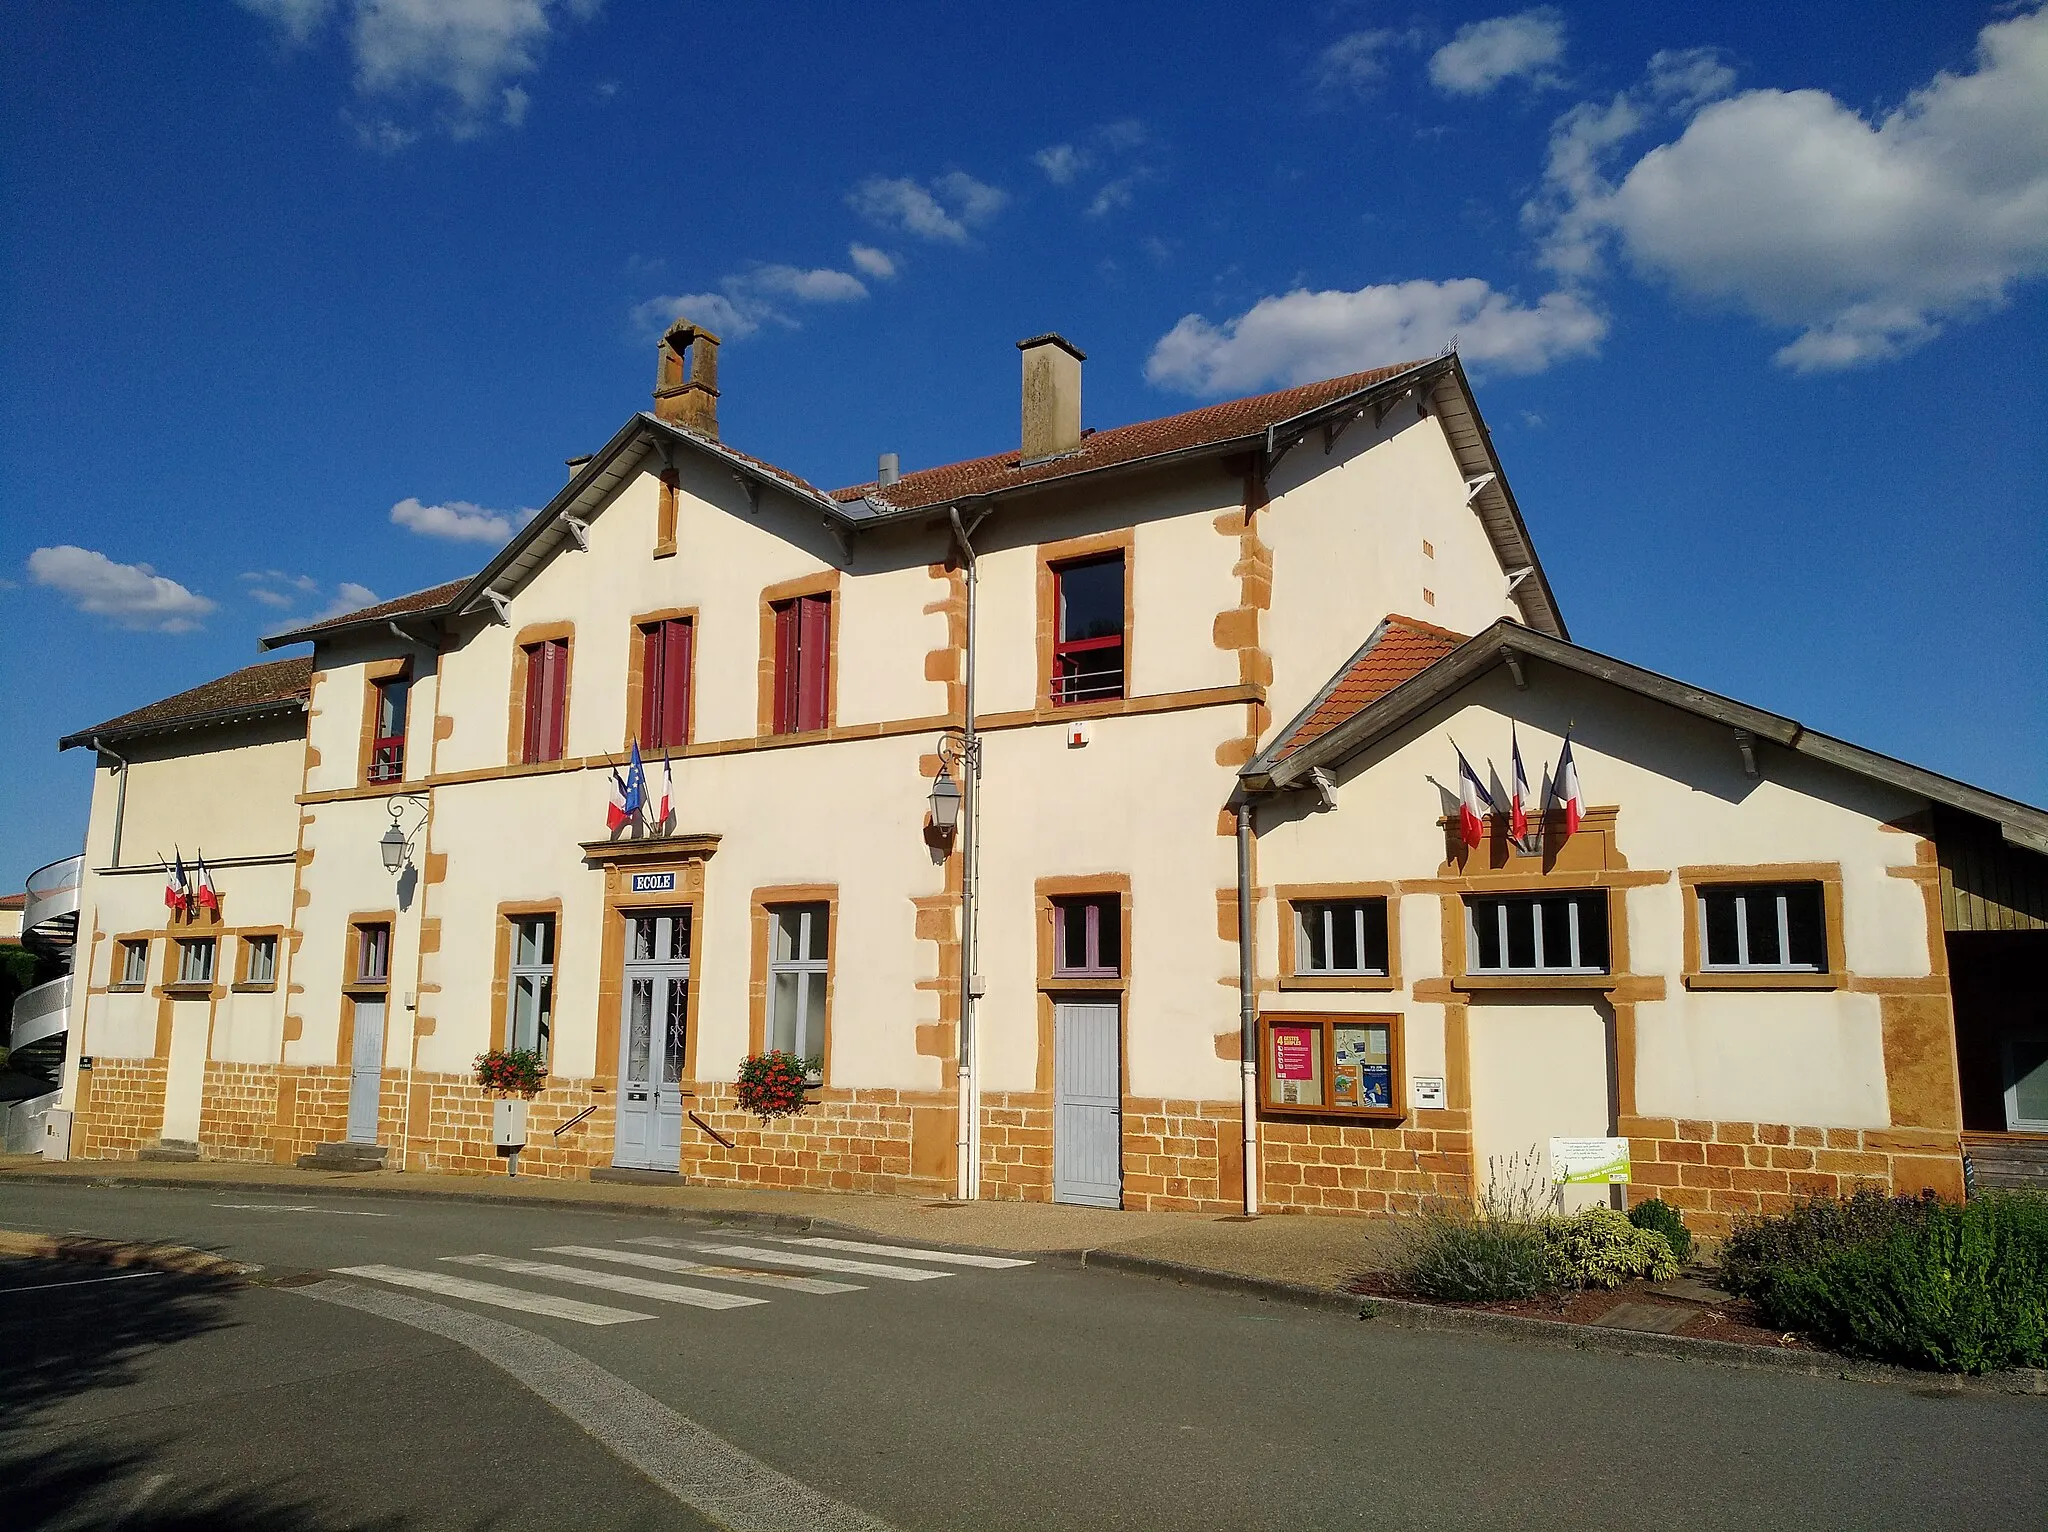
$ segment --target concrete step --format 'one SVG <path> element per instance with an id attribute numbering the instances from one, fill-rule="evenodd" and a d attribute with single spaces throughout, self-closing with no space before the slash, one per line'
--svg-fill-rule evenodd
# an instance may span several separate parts
<path id="1" fill-rule="evenodd" d="M 297 1157 L 297 1166 L 302 1169 L 349 1172 L 364 1172 L 384 1169 L 387 1153 L 383 1146 L 342 1141 L 320 1144 L 313 1153 Z"/>
<path id="2" fill-rule="evenodd" d="M 156 1143 L 140 1148 L 137 1157 L 139 1161 L 151 1162 L 191 1163 L 199 1161 L 201 1157 L 198 1143 L 191 1141 L 160 1139 Z"/>
<path id="3" fill-rule="evenodd" d="M 602 1166 L 590 1169 L 589 1180 L 596 1182 L 658 1186 L 676 1186 L 686 1184 L 685 1178 L 675 1172 Z"/>

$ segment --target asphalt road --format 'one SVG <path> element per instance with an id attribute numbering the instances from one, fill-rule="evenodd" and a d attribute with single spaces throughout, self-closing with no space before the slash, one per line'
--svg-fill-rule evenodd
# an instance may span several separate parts
<path id="1" fill-rule="evenodd" d="M 0 1271 L 1 1355 L 34 1358 L 0 1389 L 0 1486 L 61 1477 L 71 1458 L 107 1464 L 72 1522 L 20 1520 L 0 1487 L 0 1524 L 28 1525 L 595 1528 L 705 1525 L 692 1504 L 732 1527 L 1059 1528 L 1776 1528 L 2034 1528 L 2048 1525 L 2048 1400 L 1902 1389 L 1398 1329 L 1171 1284 L 1043 1263 L 993 1269 L 835 1249 L 639 1216 L 344 1197 L 7 1185 L 0 1226 L 180 1241 L 286 1273 L 385 1268 L 296 1286 L 211 1287 L 172 1277 L 40 1290 L 11 1264 Z M 851 1291 L 803 1290 L 647 1265 L 648 1257 L 832 1282 Z M 405 1285 L 483 1282 L 512 1308 Z M 673 1300 L 677 1288 L 764 1301 L 711 1309 Z M 243 1518 L 171 1519 L 236 1494 Z M 922 1280 L 780 1262 L 859 1262 Z M 584 1278 L 504 1269 L 509 1259 L 567 1268 Z M 621 1318 L 540 1311 L 565 1299 Z M 617 1277 L 667 1288 L 621 1291 Z"/>

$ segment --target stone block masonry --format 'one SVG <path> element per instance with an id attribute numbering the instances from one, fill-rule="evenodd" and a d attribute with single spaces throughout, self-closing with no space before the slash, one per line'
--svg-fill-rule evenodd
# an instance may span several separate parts
<path id="1" fill-rule="evenodd" d="M 158 1140 L 163 1122 L 169 1059 L 161 1057 L 124 1059 L 102 1056 L 90 1072 L 91 1083 L 74 1121 L 73 1155 L 78 1158 L 133 1160 L 141 1148 Z"/>
<path id="2" fill-rule="evenodd" d="M 1890 1193 L 1910 1195 L 1930 1190 L 1947 1199 L 1962 1200 L 1964 1188 L 1959 1134 L 1935 1130 L 1831 1128 L 1735 1121 L 1637 1117 L 1623 1117 L 1620 1131 L 1631 1140 L 1632 1178 L 1628 1191 L 1630 1204 L 1657 1197 L 1680 1209 L 1695 1232 L 1725 1236 L 1739 1216 L 1785 1212 L 1801 1199 L 1843 1197 L 1868 1184 Z"/>

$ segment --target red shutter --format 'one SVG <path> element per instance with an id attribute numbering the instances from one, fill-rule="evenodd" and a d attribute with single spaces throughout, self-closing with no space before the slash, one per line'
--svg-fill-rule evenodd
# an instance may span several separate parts
<path id="1" fill-rule="evenodd" d="M 642 693 L 639 726 L 639 738 L 644 745 L 661 744 L 663 659 L 662 625 L 655 626 L 641 630 L 642 654 Z"/>
<path id="2" fill-rule="evenodd" d="M 526 647 L 525 651 L 526 663 L 522 760 L 532 762 L 540 759 L 541 735 L 540 731 L 542 683 L 544 668 L 543 655 L 547 646 L 543 644 Z"/>
<path id="3" fill-rule="evenodd" d="M 688 743 L 689 697 L 692 669 L 693 626 L 689 621 L 669 621 L 661 629 L 662 646 L 659 743 L 664 746 L 681 746 Z"/>
<path id="4" fill-rule="evenodd" d="M 796 604 L 800 609 L 798 727 L 804 731 L 826 728 L 829 670 L 830 596 L 805 596 Z"/>
<path id="5" fill-rule="evenodd" d="M 775 605 L 775 654 L 773 678 L 773 728 L 777 734 L 793 732 L 799 727 L 797 719 L 798 623 L 798 602 L 786 602 Z"/>
<path id="6" fill-rule="evenodd" d="M 566 693 L 569 647 L 568 640 L 554 640 L 545 645 L 548 652 L 548 689 L 545 701 L 546 709 L 545 738 L 547 760 L 560 760 L 565 752 Z"/>

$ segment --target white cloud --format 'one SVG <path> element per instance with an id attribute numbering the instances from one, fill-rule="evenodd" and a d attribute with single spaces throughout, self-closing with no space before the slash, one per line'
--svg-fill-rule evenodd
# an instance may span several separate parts
<path id="1" fill-rule="evenodd" d="M 1553 67 L 1561 61 L 1564 49 L 1564 20 L 1558 12 L 1546 7 L 1466 24 L 1430 58 L 1428 71 L 1431 82 L 1445 94 L 1483 96 L 1507 80 L 1520 77 L 1537 84 L 1557 84 Z"/>
<path id="2" fill-rule="evenodd" d="M 132 630 L 178 633 L 197 629 L 206 615 L 216 609 L 216 603 L 157 573 L 147 564 L 119 564 L 100 552 L 69 545 L 34 549 L 28 560 L 28 570 L 36 583 L 60 591 L 81 612 L 110 618 Z"/>
<path id="3" fill-rule="evenodd" d="M 1092 162 L 1087 153 L 1068 143 L 1059 143 L 1039 150 L 1032 156 L 1033 161 L 1055 185 L 1068 185 Z"/>
<path id="4" fill-rule="evenodd" d="M 934 180 L 929 188 L 910 178 L 867 177 L 848 195 L 849 206 L 870 221 L 933 241 L 965 243 L 970 230 L 990 222 L 1008 201 L 1008 193 L 956 170 Z"/>
<path id="5" fill-rule="evenodd" d="M 474 542 L 497 546 L 507 541 L 515 531 L 535 514 L 534 510 L 493 511 L 462 500 L 427 506 L 415 497 L 409 497 L 393 505 L 389 514 L 391 522 L 420 535 L 460 542 Z M 350 589 L 361 589 L 344 584 L 338 589 L 345 594 Z"/>
<path id="6" fill-rule="evenodd" d="M 724 340 L 743 339 L 759 329 L 759 322 L 745 313 L 726 294 L 715 292 L 698 292 L 685 294 L 656 296 L 633 307 L 632 318 L 634 329 L 647 338 L 657 339 L 676 318 L 686 317 L 710 330 Z"/>
<path id="7" fill-rule="evenodd" d="M 343 581 L 336 586 L 334 597 L 324 609 L 305 619 L 306 623 L 323 622 L 378 604 L 380 599 L 374 591 L 358 583 Z"/>
<path id="8" fill-rule="evenodd" d="M 806 269 L 777 264 L 758 267 L 731 280 L 755 291 L 785 296 L 807 302 L 839 302 L 856 301 L 868 296 L 868 289 L 854 275 L 833 269 Z"/>
<path id="9" fill-rule="evenodd" d="M 1635 268 L 1699 298 L 1724 302 L 1800 334 L 1776 353 L 1778 363 L 1801 372 L 1833 370 L 1900 357 L 1945 329 L 2005 303 L 2019 284 L 2048 274 L 2048 11 L 2036 10 L 1983 28 L 1972 73 L 1942 73 L 1875 122 L 1821 90 L 1755 90 L 1703 106 L 1674 141 L 1651 148 L 1616 178 L 1605 169 L 1618 144 L 1650 119 L 1649 97 L 1660 87 L 1677 103 L 1716 81 L 1709 71 L 1666 63 L 1639 96 L 1567 113 L 1554 130 L 1546 194 L 1524 213 L 1544 237 L 1543 260 L 1567 275 L 1597 275 L 1605 249 L 1617 246 Z"/>
<path id="10" fill-rule="evenodd" d="M 292 43 L 302 45 L 317 31 L 333 8 L 335 0 L 237 0 L 243 8 L 276 24 Z"/>
<path id="11" fill-rule="evenodd" d="M 288 608 L 293 604 L 293 597 L 268 589 L 259 587 L 250 589 L 247 593 L 250 598 L 268 606 L 279 609 Z"/>
<path id="12" fill-rule="evenodd" d="M 1370 94 L 1387 74 L 1386 50 L 1398 40 L 1397 34 L 1389 30 L 1361 30 L 1349 34 L 1324 48 L 1318 55 L 1310 71 L 1311 78 L 1318 88 L 1331 91 L 1346 91 L 1361 95 Z"/>
<path id="13" fill-rule="evenodd" d="M 855 242 L 848 246 L 849 261 L 859 270 L 870 277 L 883 281 L 892 280 L 898 275 L 898 260 L 886 252 L 874 247 Z"/>
<path id="14" fill-rule="evenodd" d="M 1106 183 L 1101 187 L 1086 209 L 1087 216 L 1100 218 L 1113 211 L 1130 205 L 1139 176 L 1134 174 L 1121 177 Z"/>
<path id="15" fill-rule="evenodd" d="M 333 13 L 346 8 L 350 14 L 347 32 L 359 95 L 396 101 L 439 100 L 438 125 L 454 138 L 473 138 L 498 125 L 517 127 L 525 118 L 531 96 L 519 79 L 537 72 L 559 16 L 586 21 L 601 9 L 601 0 L 347 0 L 345 8 L 340 0 L 238 0 L 244 8 L 274 23 L 293 44 L 308 44 Z M 400 151 L 419 137 L 419 131 L 386 114 L 364 121 L 349 118 L 365 145 L 386 153 Z"/>
<path id="16" fill-rule="evenodd" d="M 1555 361 L 1596 351 L 1608 322 L 1577 295 L 1555 291 L 1527 307 L 1476 278 L 1374 285 L 1351 291 L 1297 291 L 1261 300 L 1246 312 L 1219 325 L 1190 313 L 1156 344 L 1146 365 L 1147 380 L 1196 395 L 1243 392 L 1268 384 L 1297 384 L 1437 354 L 1455 340 L 1461 356 L 1476 368 L 1511 373 L 1538 373 Z"/>

